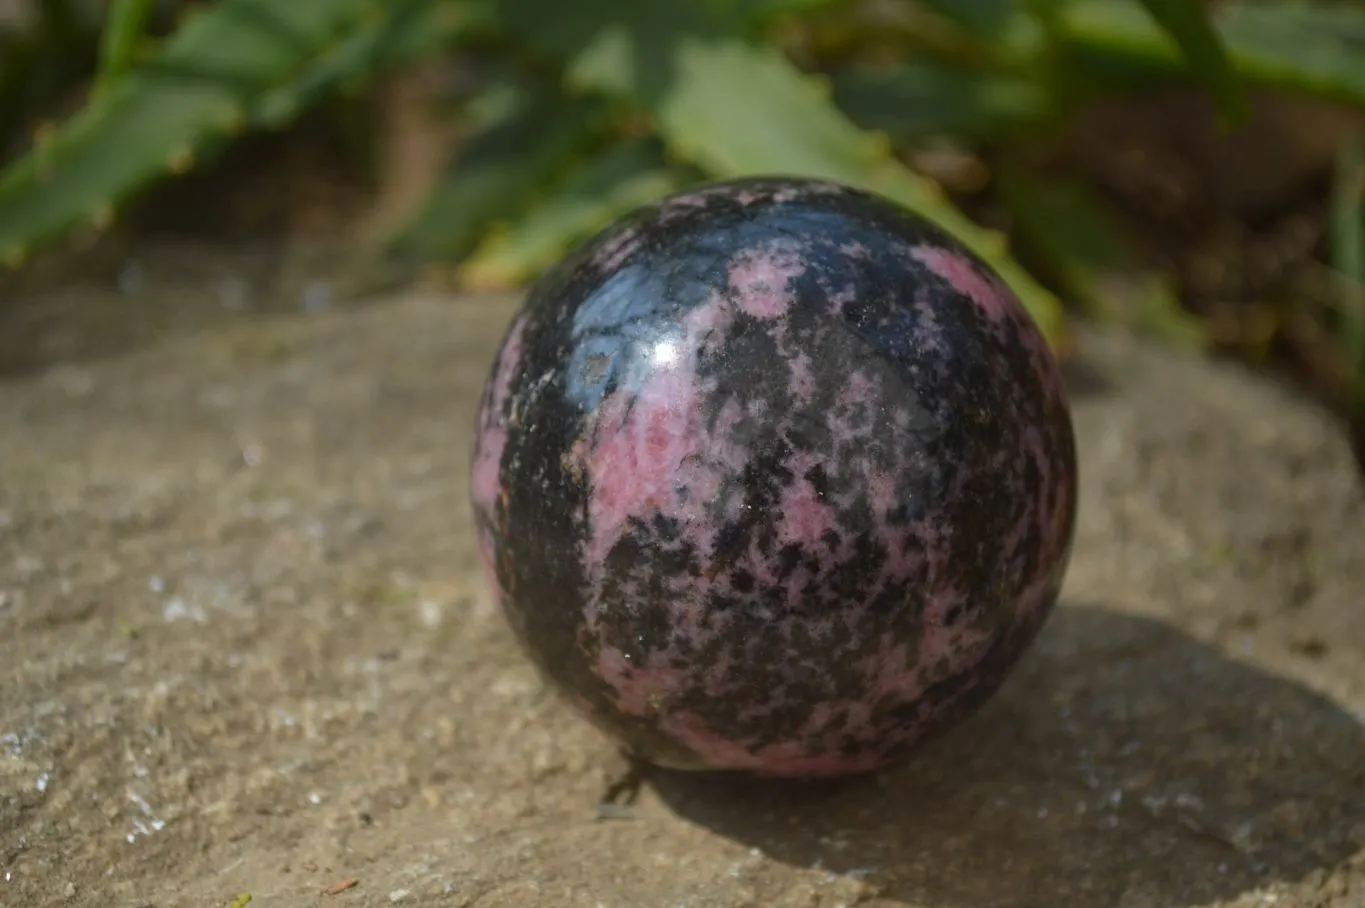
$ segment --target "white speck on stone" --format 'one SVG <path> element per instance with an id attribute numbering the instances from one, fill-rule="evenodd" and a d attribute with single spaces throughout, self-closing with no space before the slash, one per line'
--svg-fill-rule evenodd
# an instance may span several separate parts
<path id="1" fill-rule="evenodd" d="M 1157 795 L 1149 795 L 1142 798 L 1143 806 L 1153 813 L 1159 812 L 1167 806 L 1168 800 L 1166 797 Z"/>
<path id="2" fill-rule="evenodd" d="M 242 444 L 238 452 L 245 467 L 257 467 L 265 461 L 267 454 L 265 447 L 261 444 L 252 442 Z"/>
<path id="3" fill-rule="evenodd" d="M 128 800 L 136 806 L 145 819 L 134 818 L 131 823 L 133 829 L 125 835 L 126 841 L 131 844 L 136 842 L 138 838 L 147 836 L 165 829 L 166 821 L 157 817 L 151 804 L 141 795 L 132 789 L 128 789 L 126 793 Z M 135 768 L 135 775 L 140 769 L 143 778 L 147 773 L 146 769 L 140 766 Z"/>
<path id="4" fill-rule="evenodd" d="M 35 782 L 35 788 L 40 794 L 46 791 L 48 787 L 50 779 L 49 773 L 43 771 L 37 778 Z"/>
<path id="5" fill-rule="evenodd" d="M 1124 792 L 1120 789 L 1114 789 L 1108 797 L 1108 802 L 1111 806 L 1116 807 L 1120 806 L 1124 797 Z"/>
<path id="6" fill-rule="evenodd" d="M 306 796 L 310 804 L 317 805 L 322 803 L 323 798 L 321 794 L 317 792 L 311 792 Z"/>
<path id="7" fill-rule="evenodd" d="M 158 575 L 153 575 L 148 582 L 149 590 L 154 593 L 160 593 L 164 591 L 166 586 L 164 578 Z"/>
<path id="8" fill-rule="evenodd" d="M 406 889 L 397 889 L 392 891 L 388 895 L 389 901 L 392 903 L 397 903 L 403 901 L 410 895 L 410 891 Z"/>
<path id="9" fill-rule="evenodd" d="M 189 603 L 178 596 L 168 601 L 163 610 L 163 618 L 168 622 L 173 622 L 181 620 L 189 620 L 199 623 L 204 623 L 208 620 L 204 610 L 199 604 Z"/>
<path id="10" fill-rule="evenodd" d="M 130 790 L 127 794 L 130 801 L 135 804 L 144 815 L 151 816 L 154 811 L 147 800 L 137 793 Z"/>
<path id="11" fill-rule="evenodd" d="M 419 615 L 421 622 L 425 627 L 434 629 L 440 625 L 443 617 L 443 608 L 439 602 L 423 599 L 419 605 Z"/>

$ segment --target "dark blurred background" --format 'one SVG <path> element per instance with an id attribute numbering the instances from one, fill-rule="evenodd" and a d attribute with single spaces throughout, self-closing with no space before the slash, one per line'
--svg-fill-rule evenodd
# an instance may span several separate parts
<path id="1" fill-rule="evenodd" d="M 522 288 L 574 244 L 632 207 L 700 180 L 765 171 L 836 177 L 883 193 L 937 221 L 986 258 L 1018 292 L 1063 357 L 1072 351 L 1074 318 L 1122 323 L 1171 343 L 1240 358 L 1297 382 L 1360 427 L 1365 395 L 1365 6 L 1358 2 L 1111 0 L 608 0 L 316 0 L 291 4 L 270 0 L 0 0 L 0 308 L 20 308 L 41 288 L 73 279 L 132 289 L 158 243 L 224 256 L 265 249 L 235 266 L 249 271 L 289 255 L 308 256 L 312 275 L 289 305 L 354 297 L 412 280 L 480 290 Z M 22 361 L 28 343 L 12 320 L 0 347 Z M 100 328 L 115 335 L 127 309 Z"/>

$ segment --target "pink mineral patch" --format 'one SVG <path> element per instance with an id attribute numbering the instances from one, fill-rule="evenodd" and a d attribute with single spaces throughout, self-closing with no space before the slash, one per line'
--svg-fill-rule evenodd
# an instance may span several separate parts
<path id="1" fill-rule="evenodd" d="M 1065 403 L 1066 393 L 1064 381 L 1044 337 L 1019 299 L 1003 282 L 986 274 L 965 256 L 944 248 L 926 245 L 912 247 L 910 254 L 960 293 L 972 300 L 993 323 L 1011 321 L 1023 328 L 1021 334 L 1035 368 L 1048 393 Z"/>
<path id="2" fill-rule="evenodd" d="M 911 248 L 911 255 L 948 283 L 959 293 L 969 298 L 991 318 L 995 320 L 1018 317 L 1022 311 L 1022 307 L 1012 292 L 1002 284 L 984 274 L 968 258 L 955 252 L 941 247 L 922 245 Z"/>
<path id="3" fill-rule="evenodd" d="M 679 356 L 652 369 L 641 388 L 617 390 L 602 401 L 589 423 L 589 443 L 575 447 L 576 465 L 593 487 L 588 510 L 588 538 L 583 550 L 583 567 L 594 589 L 599 591 L 607 557 L 629 527 L 630 518 L 660 512 L 679 519 L 681 533 L 701 551 L 710 551 L 714 529 L 708 524 L 703 507 L 720 492 L 722 477 L 742 464 L 746 453 L 733 445 L 732 428 L 744 414 L 734 401 L 722 408 L 714 431 L 703 426 L 699 404 L 708 391 L 696 374 L 697 358 L 707 346 L 721 342 L 730 320 L 724 300 L 717 296 L 687 314 L 676 346 Z"/>
<path id="4" fill-rule="evenodd" d="M 645 716 L 656 710 L 658 705 L 668 694 L 679 686 L 687 672 L 665 666 L 636 664 L 617 648 L 603 645 L 598 658 L 597 669 L 598 675 L 611 684 L 616 691 L 615 705 L 624 713 L 637 716 Z"/>
<path id="5" fill-rule="evenodd" d="M 794 185 L 781 188 L 771 194 L 773 201 L 780 204 L 795 201 L 805 196 L 837 195 L 846 193 L 849 187 L 839 182 L 827 180 L 805 180 L 800 187 Z"/>
<path id="6" fill-rule="evenodd" d="M 844 310 L 848 305 L 856 300 L 856 294 L 852 288 L 846 288 L 831 294 L 827 298 L 831 312 L 837 316 L 843 314 Z"/>
<path id="7" fill-rule="evenodd" d="M 804 349 L 796 352 L 789 357 L 791 372 L 791 391 L 802 403 L 808 403 L 815 389 L 815 381 L 810 356 Z"/>
<path id="8" fill-rule="evenodd" d="M 594 264 L 605 272 L 613 272 L 619 268 L 642 246 L 642 240 L 639 231 L 632 229 L 626 229 L 621 231 L 604 244 L 596 253 L 593 258 Z"/>
<path id="9" fill-rule="evenodd" d="M 507 400 L 512 380 L 520 367 L 522 334 L 527 323 L 524 314 L 515 320 L 501 349 L 484 410 L 480 413 L 479 432 L 471 480 L 472 497 L 474 505 L 487 514 L 493 513 L 499 495 L 500 485 L 499 469 L 507 438 L 507 426 L 503 423 L 502 410 Z"/>
<path id="10" fill-rule="evenodd" d="M 838 528 L 837 513 L 832 505 L 823 499 L 805 475 L 818 462 L 811 452 L 796 452 L 787 465 L 796 478 L 783 489 L 781 507 L 781 518 L 778 525 L 780 538 L 783 544 L 798 544 L 810 550 L 814 550 L 821 546 L 821 540 L 826 534 Z"/>
<path id="11" fill-rule="evenodd" d="M 600 405 L 597 436 L 591 445 L 585 469 L 595 491 L 589 502 L 591 538 L 585 554 L 593 568 L 602 565 L 632 516 L 661 509 L 674 499 L 675 478 L 683 466 L 683 459 L 693 451 L 697 389 L 690 369 L 656 369 L 634 399 L 626 392 L 613 393 Z"/>
<path id="12" fill-rule="evenodd" d="M 993 632 L 973 627 L 969 621 L 961 619 L 951 627 L 948 623 L 948 616 L 953 609 L 967 609 L 970 605 L 960 593 L 949 591 L 931 598 L 926 606 L 922 621 L 922 659 L 930 665 L 945 661 L 953 672 L 977 661 L 994 640 Z"/>
<path id="13" fill-rule="evenodd" d="M 664 707 L 658 727 L 697 756 L 702 764 L 756 772 L 767 776 L 825 776 L 876 770 L 889 748 L 916 740 L 930 724 L 922 722 L 883 736 L 881 747 L 866 749 L 851 757 L 838 751 L 841 736 L 847 732 L 872 731 L 870 705 L 885 697 L 904 704 L 918 699 L 932 680 L 911 669 L 917 664 L 938 665 L 943 673 L 955 673 L 970 665 L 993 640 L 990 634 L 968 628 L 954 629 L 945 627 L 944 616 L 961 598 L 949 594 L 935 599 L 926 614 L 925 640 L 912 656 L 906 645 L 893 645 L 888 639 L 871 648 L 875 653 L 862 666 L 871 683 L 869 692 L 858 700 L 820 703 L 791 740 L 757 748 L 713 731 L 701 717 L 690 711 L 668 712 L 666 697 L 655 701 Z M 810 754 L 812 744 L 823 744 L 824 753 Z M 846 722 L 832 727 L 832 720 L 842 713 Z"/>
<path id="14" fill-rule="evenodd" d="M 766 746 L 752 751 L 742 742 L 733 741 L 710 730 L 701 718 L 690 712 L 667 714 L 660 722 L 660 728 L 699 757 L 704 764 L 754 772 L 773 777 L 792 776 L 831 776 L 871 770 L 880 763 L 881 755 L 874 751 L 866 751 L 854 757 L 846 757 L 836 752 L 814 756 L 805 755 L 809 741 L 789 741 Z"/>
<path id="15" fill-rule="evenodd" d="M 786 314 L 792 303 L 789 284 L 804 273 L 806 267 L 795 249 L 779 247 L 768 251 L 746 253 L 733 263 L 729 270 L 728 279 L 737 307 L 754 317 L 772 319 Z"/>

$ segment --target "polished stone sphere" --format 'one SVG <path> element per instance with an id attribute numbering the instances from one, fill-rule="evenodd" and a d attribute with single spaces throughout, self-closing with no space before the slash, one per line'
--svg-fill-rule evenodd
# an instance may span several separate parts
<path id="1" fill-rule="evenodd" d="M 1057 362 L 1020 302 L 987 267 L 933 225 L 879 197 L 838 184 L 804 179 L 752 178 L 705 185 L 630 213 L 578 248 L 539 281 L 510 325 L 493 364 L 479 410 L 471 486 L 477 534 L 489 577 L 515 636 L 550 683 L 633 755 L 669 768 L 742 770 L 772 776 L 832 776 L 880 769 L 974 710 L 995 692 L 1034 638 L 1056 600 L 1069 559 L 1076 511 L 1077 460 L 1067 397 Z"/>

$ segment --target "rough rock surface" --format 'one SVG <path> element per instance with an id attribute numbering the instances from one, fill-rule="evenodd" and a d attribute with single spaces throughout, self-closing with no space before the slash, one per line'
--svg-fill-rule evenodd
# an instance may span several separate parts
<path id="1" fill-rule="evenodd" d="M 564 906 L 893 906 L 1133 908 L 1216 905 L 1349 908 L 1365 901 L 1365 506 L 1345 445 L 1329 420 L 1291 395 L 1239 371 L 1160 352 L 1122 335 L 1084 333 L 1084 359 L 1070 372 L 1082 466 L 1081 517 L 1063 601 L 998 697 L 899 771 L 847 786 L 734 785 L 663 774 L 621 816 L 598 820 L 594 805 L 622 768 L 610 743 L 541 688 L 484 591 L 465 482 L 477 395 L 514 301 L 407 296 L 353 311 L 269 317 L 223 314 L 196 321 L 184 283 L 143 309 L 78 288 L 0 310 L 0 635 L 0 905 L 219 906 L 248 891 L 255 906 L 337 905 Z M 78 311 L 122 305 L 123 319 L 158 318 L 160 340 L 82 358 Z M 326 897 L 321 888 L 353 878 L 356 886 Z"/>

